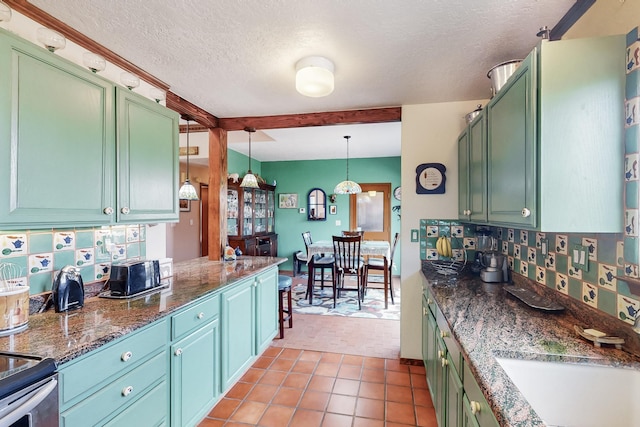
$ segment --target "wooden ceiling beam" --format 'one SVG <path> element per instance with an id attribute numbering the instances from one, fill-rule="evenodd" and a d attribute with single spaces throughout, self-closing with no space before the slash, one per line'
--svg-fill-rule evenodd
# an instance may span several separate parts
<path id="1" fill-rule="evenodd" d="M 396 122 L 401 120 L 401 107 L 389 107 L 383 108 L 329 112 L 283 115 L 228 118 L 218 118 L 218 126 L 228 131 L 233 131 L 242 130 L 246 127 L 253 127 L 260 130 L 268 129 L 293 128 L 316 126 L 323 126 L 347 124 Z"/>
<path id="2" fill-rule="evenodd" d="M 200 108 L 170 91 L 168 91 L 166 98 L 166 106 L 182 115 L 190 116 L 196 122 L 203 126 L 202 130 L 219 127 L 218 124 L 219 119 L 206 111 Z M 190 124 L 190 131 L 195 131 L 194 128 Z"/>
<path id="3" fill-rule="evenodd" d="M 46 27 L 59 32 L 69 40 L 94 53 L 102 55 L 105 59 L 115 65 L 136 75 L 151 85 L 166 91 L 171 87 L 166 83 L 125 59 L 56 18 L 31 4 L 26 0 L 3 0 L 9 7 L 29 18 Z"/>

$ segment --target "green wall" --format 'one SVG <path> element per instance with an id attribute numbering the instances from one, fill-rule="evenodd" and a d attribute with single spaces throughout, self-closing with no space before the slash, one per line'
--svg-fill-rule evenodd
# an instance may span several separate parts
<path id="1" fill-rule="evenodd" d="M 307 206 L 307 194 L 313 188 L 321 188 L 328 196 L 333 193 L 335 185 L 346 178 L 346 161 L 342 159 L 331 160 L 263 162 L 261 166 L 265 179 L 270 183 L 277 179 L 276 195 L 283 193 L 298 193 L 298 208 Z M 295 250 L 304 250 L 301 232 L 310 231 L 314 240 L 330 240 L 332 235 L 339 235 L 341 231 L 349 229 L 349 195 L 336 195 L 337 215 L 327 214 L 327 221 L 307 221 L 307 213 L 302 214 L 296 209 L 281 209 L 276 206 L 276 232 L 278 236 L 278 255 L 290 259 L 280 267 L 284 270 L 292 270 L 292 257 Z M 390 182 L 392 190 L 400 184 L 400 157 L 387 157 L 383 158 L 349 159 L 349 178 L 359 183 L 383 183 Z M 392 235 L 400 230 L 400 220 L 397 212 L 392 212 Z M 394 275 L 400 275 L 400 246 L 398 245 L 394 259 Z M 391 207 L 401 203 L 392 198 Z M 336 220 L 341 221 L 341 225 L 336 227 Z M 328 206 L 332 204 L 328 200 Z"/>
<path id="2" fill-rule="evenodd" d="M 246 173 L 249 165 L 248 156 L 229 149 L 227 152 L 227 165 L 229 174 L 238 173 L 241 179 Z M 255 174 L 261 175 L 261 162 L 257 161 L 258 160 L 252 158 L 251 163 L 252 172 Z M 266 181 L 270 183 L 273 181 Z"/>

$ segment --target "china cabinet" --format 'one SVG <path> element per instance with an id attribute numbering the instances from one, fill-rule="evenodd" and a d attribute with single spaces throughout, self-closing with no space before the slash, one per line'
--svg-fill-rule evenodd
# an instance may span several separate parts
<path id="1" fill-rule="evenodd" d="M 258 188 L 243 188 L 237 183 L 229 181 L 227 193 L 227 234 L 229 245 L 234 248 L 238 248 L 246 255 L 277 256 L 277 235 L 275 231 L 275 186 L 260 183 Z"/>

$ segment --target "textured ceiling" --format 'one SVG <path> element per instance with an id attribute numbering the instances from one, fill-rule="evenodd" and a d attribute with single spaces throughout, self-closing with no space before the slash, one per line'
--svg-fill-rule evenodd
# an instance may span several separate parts
<path id="1" fill-rule="evenodd" d="M 29 0 L 35 5 L 169 84 L 173 92 L 218 117 L 255 116 L 343 110 L 489 98 L 490 83 L 485 74 L 493 65 L 511 59 L 524 57 L 538 41 L 536 34 L 542 25 L 553 27 L 576 0 L 305 0 L 165 0 L 143 1 L 89 0 Z M 295 92 L 295 62 L 308 55 L 323 55 L 335 63 L 335 92 L 324 98 L 307 98 Z"/>

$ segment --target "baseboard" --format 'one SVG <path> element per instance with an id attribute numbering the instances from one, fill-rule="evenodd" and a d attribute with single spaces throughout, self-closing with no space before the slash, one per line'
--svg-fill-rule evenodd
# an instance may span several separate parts
<path id="1" fill-rule="evenodd" d="M 416 359 L 400 358 L 400 364 L 404 365 L 419 366 L 424 366 L 424 364 L 423 360 Z"/>

